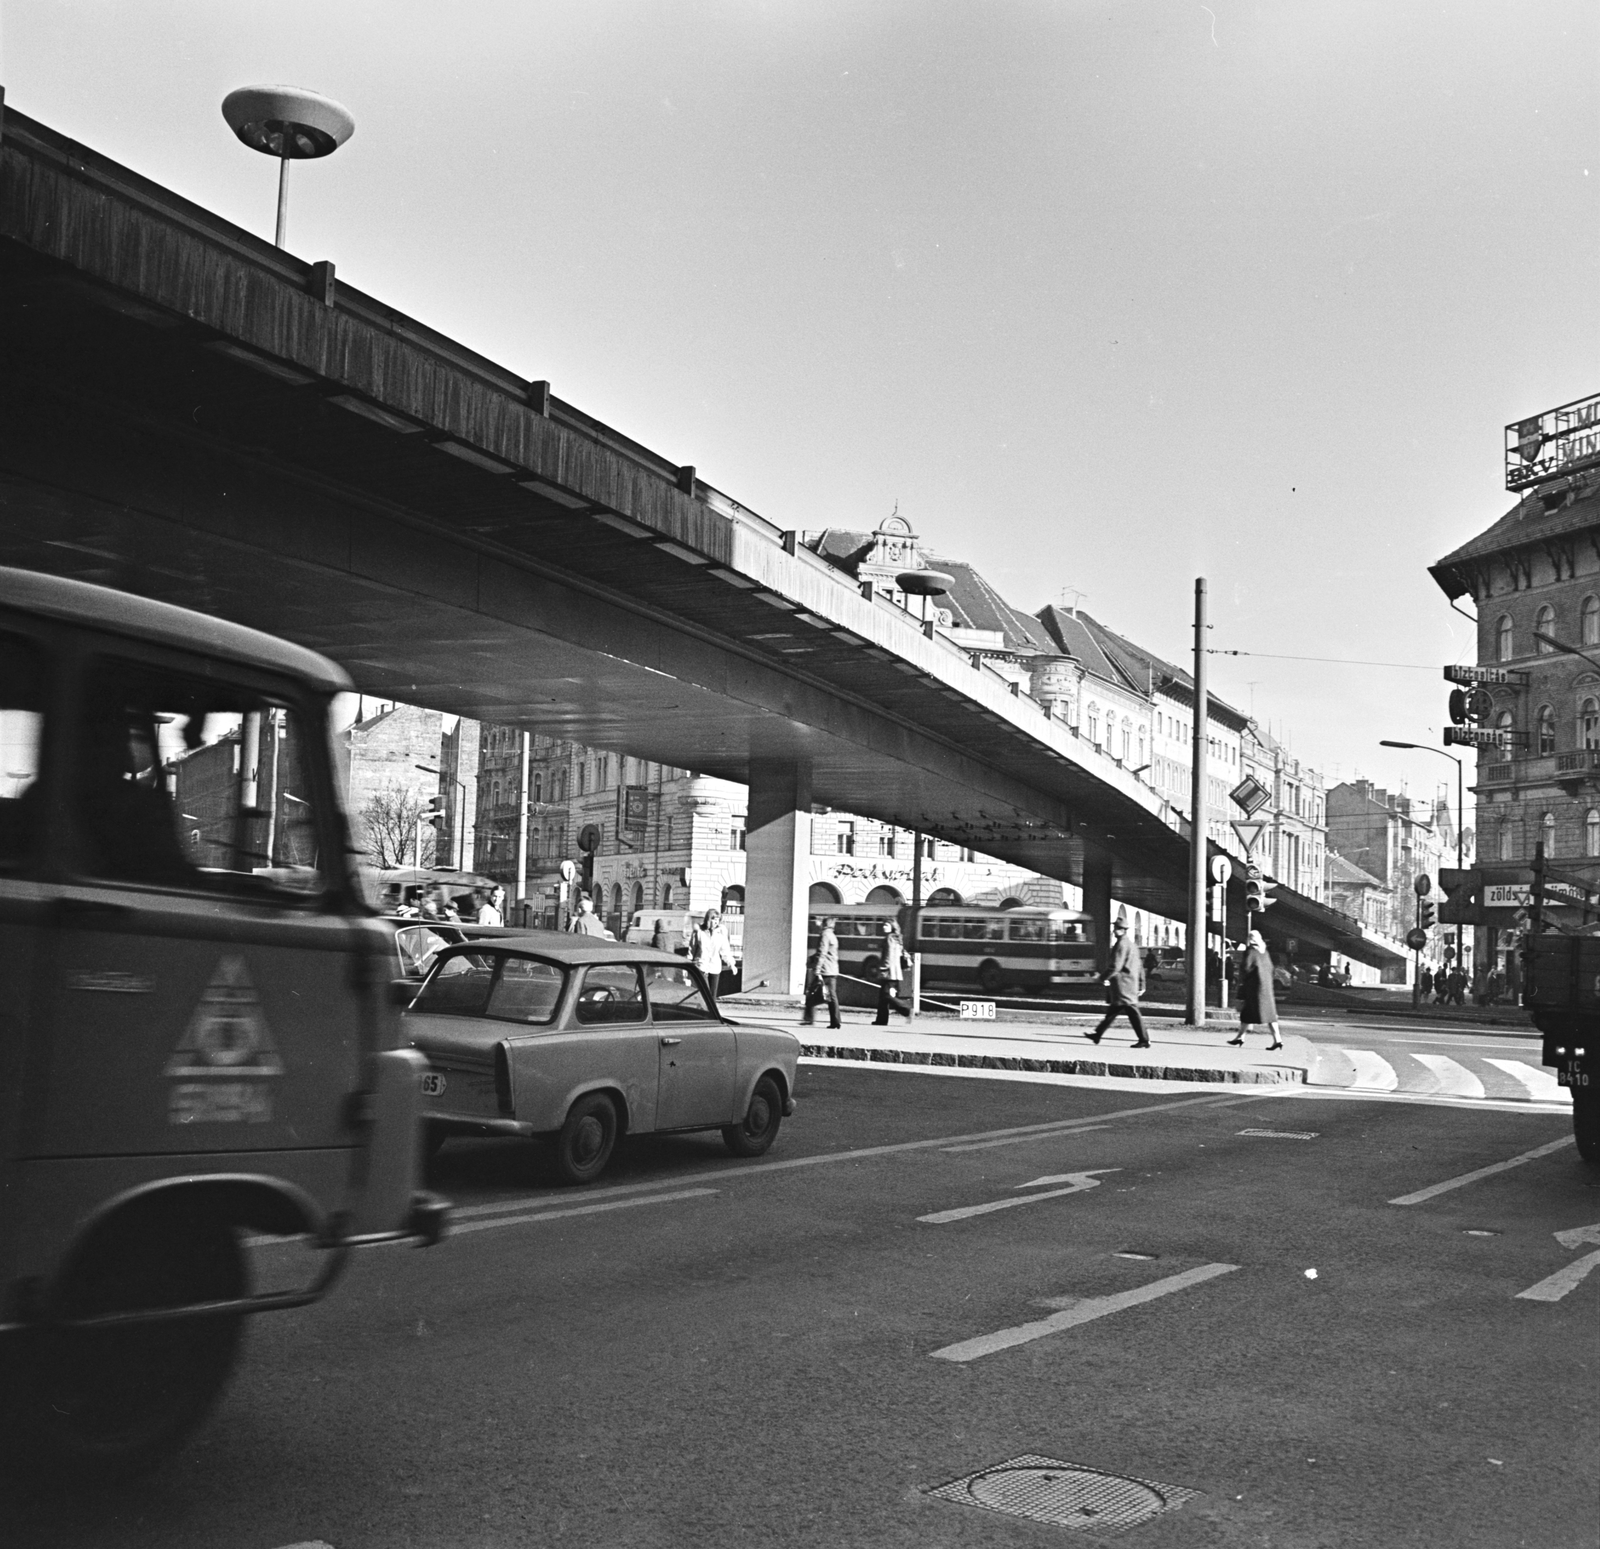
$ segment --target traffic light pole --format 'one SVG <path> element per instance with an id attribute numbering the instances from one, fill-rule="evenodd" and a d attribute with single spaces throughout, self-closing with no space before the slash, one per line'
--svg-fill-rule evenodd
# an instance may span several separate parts
<path id="1" fill-rule="evenodd" d="M 1191 843 L 1189 883 L 1186 980 L 1187 998 L 1186 1025 L 1205 1026 L 1206 955 L 1208 948 L 1207 915 L 1207 815 L 1206 811 L 1208 728 L 1207 659 L 1205 647 L 1206 617 L 1206 580 L 1198 577 L 1195 584 L 1193 668 L 1194 690 L 1191 785 Z"/>

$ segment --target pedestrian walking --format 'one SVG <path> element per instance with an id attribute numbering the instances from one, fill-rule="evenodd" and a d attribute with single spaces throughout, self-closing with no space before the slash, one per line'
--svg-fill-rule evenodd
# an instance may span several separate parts
<path id="1" fill-rule="evenodd" d="M 1270 1030 L 1273 1041 L 1269 1046 L 1268 1053 L 1283 1048 L 1275 1000 L 1273 964 L 1260 931 L 1251 930 L 1248 936 L 1248 946 L 1242 975 L 1239 1036 L 1227 1041 L 1231 1046 L 1242 1046 L 1246 1035 L 1252 1026 L 1266 1025 Z"/>
<path id="2" fill-rule="evenodd" d="M 665 926 L 663 920 L 659 916 L 655 921 L 651 936 L 650 945 L 655 950 L 667 950 Z"/>
<path id="3" fill-rule="evenodd" d="M 712 1004 L 715 1010 L 723 971 L 732 966 L 732 948 L 717 909 L 708 909 L 701 920 L 692 930 L 689 945 L 689 958 L 702 972 Z"/>
<path id="4" fill-rule="evenodd" d="M 1135 1035 L 1135 1048 L 1149 1048 L 1150 1044 L 1138 1005 L 1138 1000 L 1144 986 L 1142 967 L 1137 949 L 1128 933 L 1126 919 L 1118 918 L 1113 927 L 1114 942 L 1107 974 L 1103 977 L 1107 999 L 1107 1011 L 1094 1031 L 1085 1035 L 1096 1046 L 1118 1014 L 1126 1014 Z"/>
<path id="5" fill-rule="evenodd" d="M 1420 996 L 1425 1003 L 1433 991 L 1434 975 L 1432 969 L 1426 965 L 1421 969 L 1420 982 Z"/>
<path id="6" fill-rule="evenodd" d="M 842 1026 L 837 995 L 837 980 L 839 971 L 838 942 L 833 918 L 829 917 L 822 920 L 814 968 L 808 977 L 805 1001 L 801 1019 L 802 1025 L 812 1025 L 815 1007 L 825 1001 L 829 1009 L 829 1028 L 838 1031 Z"/>
<path id="7" fill-rule="evenodd" d="M 879 995 L 875 1026 L 888 1026 L 891 1010 L 898 1010 L 909 1018 L 911 1014 L 910 1007 L 899 1000 L 899 992 L 905 974 L 907 955 L 900 929 L 896 922 L 890 920 L 885 927 L 885 942 L 883 955 L 879 970 Z"/>
<path id="8" fill-rule="evenodd" d="M 568 927 L 569 933 L 582 934 L 603 938 L 606 934 L 603 924 L 595 913 L 593 901 L 588 895 L 583 895 Z"/>
<path id="9" fill-rule="evenodd" d="M 491 900 L 490 896 L 481 890 L 477 890 L 472 894 L 476 924 L 488 926 L 503 926 L 503 917 L 500 911 Z"/>

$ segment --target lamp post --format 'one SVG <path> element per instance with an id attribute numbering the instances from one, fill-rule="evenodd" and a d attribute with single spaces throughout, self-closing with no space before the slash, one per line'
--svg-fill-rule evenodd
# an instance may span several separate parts
<path id="1" fill-rule="evenodd" d="M 221 105 L 224 118 L 239 139 L 250 148 L 279 159 L 280 165 L 275 244 L 281 248 L 285 245 L 288 199 L 288 165 L 291 160 L 324 158 L 350 138 L 355 129 L 353 117 L 341 104 L 314 92 L 289 85 L 242 87 L 228 94 Z"/>
<path id="2" fill-rule="evenodd" d="M 1381 746 L 1399 749 L 1425 751 L 1445 757 L 1456 765 L 1458 791 L 1456 845 L 1457 870 L 1463 869 L 1464 815 L 1463 776 L 1463 762 L 1460 758 L 1432 746 L 1385 739 L 1380 739 Z M 1464 968 L 1465 962 L 1462 950 L 1463 942 L 1461 926 L 1457 923 L 1455 929 L 1455 939 L 1458 963 Z"/>

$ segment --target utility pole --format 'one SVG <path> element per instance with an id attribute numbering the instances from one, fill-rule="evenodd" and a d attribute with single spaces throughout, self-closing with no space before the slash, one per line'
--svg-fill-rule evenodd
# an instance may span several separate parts
<path id="1" fill-rule="evenodd" d="M 1204 1026 L 1205 1020 L 1207 929 L 1207 814 L 1206 810 L 1208 706 L 1205 641 L 1206 623 L 1206 580 L 1198 578 L 1195 584 L 1194 633 L 1194 720 L 1192 730 L 1191 814 L 1191 849 L 1189 875 L 1187 977 L 1187 1025 Z"/>
<path id="2" fill-rule="evenodd" d="M 526 925 L 528 810 L 530 795 L 530 734 L 525 731 L 521 733 L 520 783 L 516 873 L 516 900 L 519 907 L 519 925 Z"/>
<path id="3" fill-rule="evenodd" d="M 922 904 L 922 858 L 923 836 L 920 830 L 913 830 L 913 889 L 910 928 L 912 955 L 911 978 L 911 1015 L 913 1020 L 918 1016 L 920 1009 L 922 960 L 920 926 L 920 915 Z"/>

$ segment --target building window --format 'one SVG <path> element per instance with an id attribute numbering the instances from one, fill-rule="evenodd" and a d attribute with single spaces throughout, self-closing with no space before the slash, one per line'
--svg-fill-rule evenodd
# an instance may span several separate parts
<path id="1" fill-rule="evenodd" d="M 1585 822 L 1585 855 L 1592 858 L 1600 856 L 1600 810 L 1590 809 L 1587 814 Z"/>
<path id="2" fill-rule="evenodd" d="M 1553 607 L 1545 605 L 1540 607 L 1535 616 L 1534 630 L 1536 634 L 1535 647 L 1537 654 L 1544 655 L 1553 654 L 1555 648 L 1543 640 L 1537 639 L 1538 635 L 1555 636 L 1555 617 Z"/>
<path id="3" fill-rule="evenodd" d="M 1537 734 L 1538 740 L 1538 754 L 1543 755 L 1554 754 L 1556 742 L 1555 715 L 1552 705 L 1543 705 L 1538 712 Z"/>
<path id="4" fill-rule="evenodd" d="M 746 814 L 736 814 L 732 816 L 729 834 L 729 849 L 733 851 L 743 851 L 747 848 Z"/>
<path id="5" fill-rule="evenodd" d="M 1555 818 L 1553 813 L 1545 811 L 1541 823 L 1541 835 L 1544 846 L 1544 852 L 1547 858 L 1555 854 Z"/>
<path id="6" fill-rule="evenodd" d="M 1581 703 L 1579 711 L 1579 747 L 1586 749 L 1594 749 L 1600 746 L 1600 701 L 1593 697 L 1587 697 Z"/>
<path id="7" fill-rule="evenodd" d="M 1600 599 L 1592 594 L 1584 598 L 1580 612 L 1580 642 L 1585 645 L 1600 644 Z"/>
<path id="8" fill-rule="evenodd" d="M 1126 764 L 1129 760 L 1131 751 L 1132 729 L 1131 721 L 1125 717 L 1122 722 L 1120 748 L 1120 758 Z"/>
<path id="9" fill-rule="evenodd" d="M 672 817 L 668 817 L 666 821 L 666 848 L 670 850 L 675 847 L 675 821 Z"/>
<path id="10" fill-rule="evenodd" d="M 1100 743 L 1100 730 L 1099 709 L 1097 705 L 1091 704 L 1088 708 L 1088 715 L 1087 719 L 1089 740 L 1098 747 Z"/>
<path id="11" fill-rule="evenodd" d="M 1502 819 L 1499 828 L 1499 836 L 1498 853 L 1500 861 L 1508 861 L 1513 858 L 1512 831 L 1509 821 Z"/>
<path id="12" fill-rule="evenodd" d="M 841 823 L 837 831 L 836 838 L 837 853 L 847 855 L 855 855 L 855 828 L 853 823 Z"/>
<path id="13" fill-rule="evenodd" d="M 533 799 L 536 804 L 542 804 L 543 798 L 543 783 L 542 772 L 533 776 Z"/>
<path id="14" fill-rule="evenodd" d="M 1501 615 L 1496 626 L 1496 659 L 1503 662 L 1513 659 L 1513 625 L 1509 615 Z"/>
<path id="15" fill-rule="evenodd" d="M 1514 728 L 1514 713 L 1508 709 L 1499 713 L 1496 722 L 1496 729 L 1510 733 Z M 1512 757 L 1512 748 L 1508 739 L 1506 743 L 1499 751 L 1499 761 L 1504 762 L 1510 761 Z"/>

